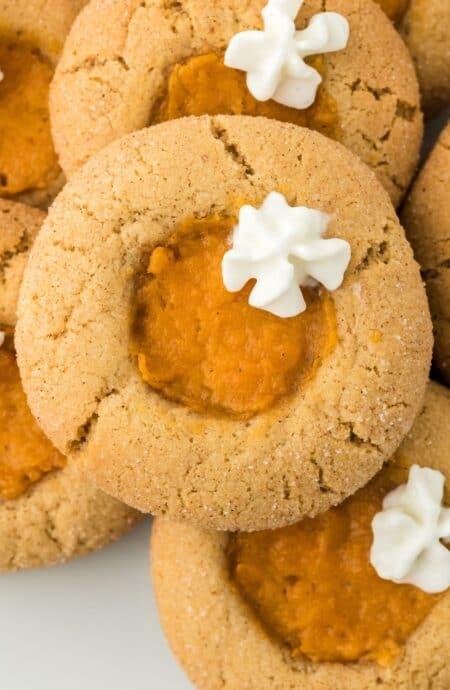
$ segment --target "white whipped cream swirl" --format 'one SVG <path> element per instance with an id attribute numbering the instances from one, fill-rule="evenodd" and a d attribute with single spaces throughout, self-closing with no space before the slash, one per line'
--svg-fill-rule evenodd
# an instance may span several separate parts
<path id="1" fill-rule="evenodd" d="M 444 591 L 450 586 L 450 552 L 441 541 L 450 541 L 450 509 L 442 506 L 445 479 L 443 474 L 438 471 L 413 465 L 410 470 L 407 484 L 402 485 L 388 494 L 383 501 L 383 510 L 376 514 L 372 522 L 372 528 L 374 537 L 370 555 L 370 561 L 381 578 L 400 583 L 412 584 L 428 593 L 436 593 Z"/>
<path id="2" fill-rule="evenodd" d="M 349 34 L 349 26 L 346 18 L 336 12 L 322 12 L 313 16 L 307 28 L 298 32 L 295 27 L 295 19 L 304 0 L 270 0 L 262 11 L 264 31 L 253 30 L 238 33 L 231 39 L 225 54 L 225 65 L 247 72 L 247 87 L 256 100 L 263 101 L 271 99 L 281 104 L 298 109 L 308 108 L 314 102 L 321 77 L 317 70 L 304 62 L 304 58 L 313 55 L 341 50 L 347 45 Z"/>
<path id="3" fill-rule="evenodd" d="M 242 206 L 239 212 L 239 221 L 232 234 L 232 248 L 225 253 L 222 262 L 222 275 L 225 288 L 231 292 L 239 291 L 251 279 L 257 279 L 249 297 L 250 305 L 270 312 L 281 317 L 291 317 L 305 311 L 306 304 L 299 286 L 320 283 L 330 290 L 336 290 L 341 284 L 351 256 L 351 249 L 348 242 L 339 238 L 322 239 L 330 219 L 328 215 L 318 210 L 305 207 L 290 207 L 282 194 L 271 191 L 259 209 L 249 205 Z"/>

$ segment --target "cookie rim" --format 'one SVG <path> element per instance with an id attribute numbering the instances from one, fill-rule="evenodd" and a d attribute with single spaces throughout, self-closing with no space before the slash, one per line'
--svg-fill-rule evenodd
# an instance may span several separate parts
<path id="1" fill-rule="evenodd" d="M 439 207 L 440 215 L 450 214 L 450 200 L 445 191 L 445 178 L 450 179 L 450 118 L 441 131 L 425 162 L 419 171 L 402 208 L 401 220 L 418 262 L 427 291 L 433 323 L 434 339 L 433 362 L 446 385 L 450 387 L 450 327 L 446 337 L 442 330 L 447 322 L 444 293 L 445 287 L 438 288 L 440 279 L 444 279 L 448 270 L 449 256 L 444 250 L 445 242 L 450 241 L 450 221 L 446 234 L 442 219 L 438 226 L 434 224 L 433 208 Z M 441 174 L 437 180 L 437 171 Z"/>
<path id="2" fill-rule="evenodd" d="M 450 30 L 450 9 L 447 4 L 446 13 L 441 11 L 441 7 L 444 7 L 441 0 L 428 0 L 425 7 L 425 22 L 420 10 L 424 8 L 424 3 L 419 0 L 411 0 L 407 9 L 399 24 L 398 29 L 413 59 L 421 93 L 421 105 L 427 117 L 435 115 L 450 105 L 450 60 L 446 46 L 447 37 Z M 441 52 L 436 58 L 435 49 L 438 44 L 441 48 Z"/>
<path id="3" fill-rule="evenodd" d="M 8 0 L 0 0 L 0 13 L 1 17 L 0 30 L 23 36 L 32 43 L 37 42 L 37 46 L 44 55 L 55 67 L 62 52 L 66 36 L 73 22 L 80 10 L 89 0 L 47 0 L 44 14 L 42 3 L 26 0 L 16 0 L 12 3 Z"/>

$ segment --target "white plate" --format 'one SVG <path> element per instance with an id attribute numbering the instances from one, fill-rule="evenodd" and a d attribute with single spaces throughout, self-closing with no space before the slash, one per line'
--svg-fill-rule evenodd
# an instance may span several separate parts
<path id="1" fill-rule="evenodd" d="M 188 682 L 172 656 L 160 628 L 149 575 L 149 545 L 150 521 L 147 520 L 122 540 L 96 553 L 68 563 L 47 569 L 2 575 L 0 579 L 0 690 L 192 690 L 192 685 Z"/>

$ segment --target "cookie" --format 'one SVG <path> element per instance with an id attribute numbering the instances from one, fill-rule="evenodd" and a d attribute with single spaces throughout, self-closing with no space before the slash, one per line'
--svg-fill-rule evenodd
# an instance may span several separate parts
<path id="1" fill-rule="evenodd" d="M 21 294 L 16 341 L 20 366 L 31 409 L 56 447 L 85 468 L 97 486 L 142 511 L 184 518 L 221 529 L 256 529 L 289 523 L 338 503 L 373 476 L 402 440 L 419 410 L 428 375 L 431 347 L 431 323 L 419 272 L 387 194 L 364 164 L 344 147 L 308 129 L 263 118 L 240 116 L 183 118 L 133 133 L 107 147 L 70 180 L 53 205 L 27 268 Z M 225 291 L 220 268 L 230 232 L 245 201 L 257 207 L 272 192 L 281 192 L 292 207 L 301 205 L 329 214 L 327 236 L 351 246 L 351 260 L 342 286 L 332 292 L 314 287 L 305 291 L 309 308 L 297 317 L 285 319 L 249 306 L 249 285 L 236 292 Z"/>
<path id="2" fill-rule="evenodd" d="M 297 22 L 299 28 L 305 27 L 312 15 L 323 10 L 339 12 L 347 18 L 350 26 L 350 37 L 346 49 L 320 56 L 314 64 L 324 77 L 315 104 L 303 111 L 280 106 L 272 100 L 262 103 L 252 98 L 245 85 L 245 74 L 224 66 L 222 56 L 233 35 L 243 30 L 261 27 L 262 0 L 248 4 L 245 9 L 235 0 L 204 2 L 193 0 L 171 3 L 149 0 L 143 3 L 137 0 L 94 0 L 79 16 L 70 33 L 52 85 L 50 99 L 53 134 L 63 169 L 69 175 L 94 153 L 122 135 L 160 121 L 184 115 L 251 114 L 273 117 L 312 127 L 340 141 L 370 165 L 397 205 L 407 187 L 416 165 L 422 131 L 417 82 L 410 56 L 391 24 L 373 3 L 354 0 L 306 0 L 299 12 Z M 216 88 L 222 81 L 226 87 Z"/>
<path id="3" fill-rule="evenodd" d="M 450 592 L 429 595 L 413 586 L 381 580 L 368 564 L 369 548 L 361 549 L 360 540 L 370 541 L 370 519 L 364 499 L 375 480 L 342 505 L 312 520 L 296 532 L 294 527 L 265 533 L 230 535 L 202 529 L 185 523 L 159 519 L 154 522 L 152 542 L 152 577 L 162 625 L 172 650 L 197 688 L 211 690 L 218 688 L 271 690 L 286 689 L 373 690 L 380 688 L 396 688 L 445 690 L 450 684 L 450 665 L 447 652 L 450 639 Z M 423 409 L 412 430 L 383 473 L 402 471 L 415 463 L 432 467 L 445 474 L 448 488 L 450 484 L 449 440 L 450 436 L 450 392 L 436 384 L 430 384 Z M 303 627 L 300 640 L 283 634 L 283 625 L 289 630 L 290 619 L 281 618 L 287 612 L 300 618 Z M 283 583 L 276 580 L 276 563 L 285 574 Z M 255 608 L 254 599 L 259 599 L 260 608 Z M 246 582 L 250 589 L 241 589 Z"/>
<path id="4" fill-rule="evenodd" d="M 425 111 L 429 115 L 450 103 L 450 53 L 448 49 L 448 36 L 450 32 L 450 6 L 447 0 L 375 0 L 384 11 L 396 24 L 410 51 L 416 67 L 422 98 L 422 105 Z"/>
<path id="5" fill-rule="evenodd" d="M 449 305 L 450 287 L 450 201 L 448 191 L 450 187 L 450 124 L 447 124 L 413 186 L 402 213 L 402 222 L 417 259 L 422 269 L 422 274 L 425 281 L 433 322 L 435 339 L 434 352 L 435 364 L 446 383 L 450 386 L 450 309 Z"/>
<path id="6" fill-rule="evenodd" d="M 450 52 L 448 46 L 450 31 L 450 5 L 448 0 L 410 0 L 410 4 L 401 22 L 399 29 L 412 56 L 418 76 L 422 99 L 422 107 L 428 115 L 450 104 Z"/>
<path id="7" fill-rule="evenodd" d="M 29 251 L 46 215 L 41 211 L 12 201 L 0 200 L 0 329 L 1 333 L 0 364 L 0 572 L 48 565 L 93 551 L 114 540 L 130 529 L 140 517 L 136 512 L 91 486 L 82 476 L 75 462 L 68 461 L 51 445 L 37 425 L 29 410 L 21 384 L 14 352 L 13 337 L 19 288 Z"/>
<path id="8" fill-rule="evenodd" d="M 0 128 L 2 132 L 0 143 L 0 197 L 12 199 L 43 207 L 47 206 L 62 186 L 64 178 L 58 162 L 52 139 L 48 106 L 48 92 L 53 73 L 66 35 L 75 16 L 87 0 L 51 0 L 43 4 L 34 0 L 0 0 Z"/>

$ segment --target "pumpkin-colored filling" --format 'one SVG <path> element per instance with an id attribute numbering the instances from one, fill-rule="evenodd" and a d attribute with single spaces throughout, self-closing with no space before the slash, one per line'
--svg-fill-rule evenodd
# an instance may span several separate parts
<path id="1" fill-rule="evenodd" d="M 313 519 L 306 519 L 290 527 L 253 533 L 244 533 L 230 537 L 229 552 L 232 577 L 241 593 L 270 633 L 287 646 L 294 657 L 303 655 L 315 662 L 350 662 L 362 659 L 375 661 L 387 666 L 399 652 L 402 646 L 435 605 L 438 595 L 430 595 L 411 585 L 400 585 L 381 579 L 370 564 L 369 556 L 372 539 L 371 522 L 375 513 L 380 511 L 383 495 L 406 480 L 405 471 L 390 467 L 381 471 L 374 480 L 338 507 L 333 508 Z"/>
<path id="2" fill-rule="evenodd" d="M 314 104 L 306 109 L 300 110 L 281 105 L 272 100 L 262 102 L 255 99 L 246 87 L 246 73 L 225 66 L 222 55 L 212 53 L 192 57 L 185 62 L 175 65 L 169 78 L 167 93 L 156 116 L 156 121 L 163 121 L 191 115 L 213 115 L 222 114 L 262 116 L 311 128 L 335 139 L 340 139 L 340 130 L 337 106 L 333 98 L 320 85 Z M 323 75 L 325 71 L 325 62 L 321 56 L 310 59 L 310 63 Z"/>
<path id="3" fill-rule="evenodd" d="M 0 69 L 3 75 L 0 85 L 0 196 L 10 197 L 23 192 L 35 189 L 44 189 L 57 177 L 59 170 L 51 136 L 48 103 L 49 86 L 53 73 L 52 66 L 47 62 L 38 49 L 27 43 L 21 43 L 14 38 L 0 37 Z"/>
<path id="4" fill-rule="evenodd" d="M 0 348 L 0 497 L 4 499 L 14 499 L 23 494 L 30 485 L 36 482 L 45 474 L 57 468 L 63 467 L 66 460 L 51 444 L 39 428 L 30 411 L 23 391 L 11 337 Z"/>
<path id="5" fill-rule="evenodd" d="M 304 313 L 292 318 L 280 318 L 262 310 L 250 307 L 247 297 L 255 281 L 251 281 L 238 293 L 227 292 L 222 281 L 221 263 L 224 254 L 229 248 L 229 235 L 237 219 L 217 215 L 202 219 L 189 218 L 179 227 L 166 246 L 158 246 L 151 253 L 147 271 L 138 281 L 132 317 L 131 350 L 137 357 L 141 376 L 150 386 L 167 398 L 184 404 L 197 411 L 231 415 L 238 418 L 247 418 L 269 408 L 314 375 L 321 362 L 334 348 L 337 338 L 337 330 L 333 300 L 327 293 L 318 289 L 305 290 L 308 307 Z"/>
<path id="6" fill-rule="evenodd" d="M 395 22 L 397 22 L 401 20 L 407 9 L 409 4 L 409 0 L 375 0 L 381 7 L 387 16 Z"/>

